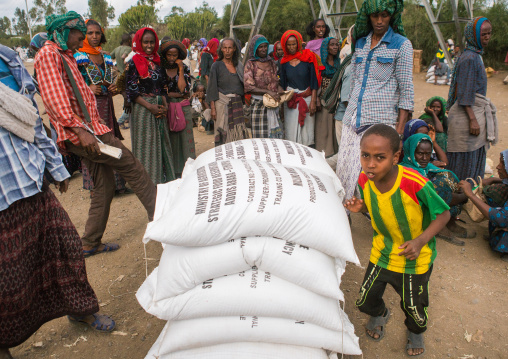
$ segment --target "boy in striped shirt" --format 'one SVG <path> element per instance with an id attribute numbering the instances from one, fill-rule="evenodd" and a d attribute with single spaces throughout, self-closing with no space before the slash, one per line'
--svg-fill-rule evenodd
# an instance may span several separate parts
<path id="1" fill-rule="evenodd" d="M 400 141 L 398 133 L 390 126 L 379 124 L 371 127 L 366 131 L 360 143 L 362 172 L 357 180 L 361 199 L 353 198 L 346 201 L 345 207 L 352 212 L 369 211 L 374 231 L 373 244 L 369 263 L 356 305 L 363 312 L 371 316 L 366 328 L 367 336 L 376 341 L 383 339 L 385 326 L 391 313 L 386 307 L 382 297 L 387 284 L 391 285 L 401 297 L 401 306 L 406 316 L 405 324 L 408 330 L 407 354 L 413 356 L 422 354 L 425 350 L 422 333 L 427 329 L 428 285 L 434 259 L 436 255 L 435 236 L 446 224 L 450 217 L 449 208 L 435 191 L 432 182 L 413 170 L 397 165 L 400 154 Z"/>

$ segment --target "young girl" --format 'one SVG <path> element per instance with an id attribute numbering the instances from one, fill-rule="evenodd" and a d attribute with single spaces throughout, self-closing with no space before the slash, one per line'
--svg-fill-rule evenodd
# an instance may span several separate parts
<path id="1" fill-rule="evenodd" d="M 132 151 L 144 166 L 155 184 L 164 183 L 175 179 L 172 150 L 169 135 L 169 131 L 166 118 L 167 110 L 167 104 L 165 96 L 168 81 L 166 71 L 160 67 L 160 58 L 158 54 L 159 42 L 155 31 L 150 28 L 142 28 L 136 33 L 133 43 L 133 49 L 136 53 L 127 65 L 126 72 L 126 92 L 129 102 L 133 103 L 131 130 Z"/>
<path id="2" fill-rule="evenodd" d="M 186 123 L 186 128 L 178 132 L 169 131 L 176 177 L 180 177 L 184 167 L 187 158 L 196 158 L 191 110 L 189 98 L 189 94 L 191 86 L 191 79 L 189 67 L 183 63 L 187 55 L 187 50 L 181 42 L 173 40 L 163 41 L 160 48 L 161 62 L 162 66 L 165 70 L 168 78 L 166 95 L 169 106 L 168 118 L 170 120 L 180 113 L 184 115 Z"/>

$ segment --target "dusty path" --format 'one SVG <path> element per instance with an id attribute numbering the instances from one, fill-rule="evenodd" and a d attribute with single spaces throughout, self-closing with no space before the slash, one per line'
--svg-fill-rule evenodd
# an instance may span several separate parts
<path id="1" fill-rule="evenodd" d="M 134 194 L 114 198 L 110 219 L 104 240 L 118 242 L 123 248 L 111 254 L 94 256 L 86 260 L 89 279 L 101 302 L 102 312 L 112 315 L 117 322 L 117 335 L 98 333 L 82 325 L 70 324 L 65 317 L 47 323 L 22 345 L 13 349 L 12 353 L 15 358 L 71 358 L 76 359 L 103 358 L 140 359 L 144 357 L 162 329 L 164 322 L 144 312 L 133 295 L 145 278 L 145 262 L 149 273 L 157 266 L 161 251 L 161 245 L 151 241 L 146 247 L 147 262 L 141 240 L 147 221 L 146 214 Z M 453 358 L 482 359 L 508 358 L 508 292 L 507 288 L 508 264 L 491 251 L 482 237 L 487 231 L 487 225 L 467 225 L 478 232 L 477 238 L 466 240 L 466 247 L 457 247 L 438 240 L 438 253 L 430 286 L 430 327 L 426 334 L 427 358 Z M 364 328 L 367 317 L 356 310 L 354 303 L 365 270 L 350 264 L 341 284 L 346 297 L 346 311 L 355 326 L 365 358 L 406 358 L 404 353 L 406 334 L 397 294 L 390 288 L 386 290 L 385 299 L 393 314 L 388 326 L 385 339 L 378 344 L 366 339 Z M 497 146 L 489 150 L 488 155 L 497 165 L 500 151 L 507 148 L 508 120 L 508 86 L 503 86 L 502 81 L 506 74 L 500 73 L 489 80 L 488 94 L 498 109 L 501 139 Z M 82 180 L 79 174 L 72 177 L 69 192 L 58 197 L 69 214 L 79 233 L 83 232 L 89 204 L 89 192 L 82 189 Z M 362 215 L 353 215 L 353 235 L 356 250 L 364 267 L 368 264 L 372 234 L 371 226 Z M 448 87 L 424 83 L 424 73 L 415 77 L 416 105 L 415 116 L 421 115 L 426 100 L 435 94 L 447 97 Z M 194 130 L 198 154 L 214 146 L 212 137 Z M 115 99 L 117 118 L 121 112 L 122 100 L 119 95 Z M 130 132 L 124 129 L 125 144 L 130 148 Z M 469 222 L 467 214 L 460 217 Z M 470 342 L 464 338 L 471 333 Z"/>

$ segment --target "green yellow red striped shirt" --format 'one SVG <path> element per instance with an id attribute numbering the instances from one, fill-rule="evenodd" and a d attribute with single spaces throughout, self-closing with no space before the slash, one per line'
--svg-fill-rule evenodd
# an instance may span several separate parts
<path id="1" fill-rule="evenodd" d="M 384 193 L 380 193 L 373 182 L 368 179 L 364 172 L 361 173 L 358 182 L 361 197 L 365 202 L 371 216 L 374 233 L 370 261 L 379 266 L 398 273 L 415 274 L 422 274 L 427 272 L 436 257 L 435 238 L 431 239 L 421 250 L 419 257 L 415 260 L 408 260 L 403 256 L 397 254 L 404 250 L 397 248 L 402 244 L 419 236 L 438 215 L 450 209 L 444 201 L 435 191 L 433 183 L 415 171 L 399 165 L 397 179 L 392 189 Z"/>

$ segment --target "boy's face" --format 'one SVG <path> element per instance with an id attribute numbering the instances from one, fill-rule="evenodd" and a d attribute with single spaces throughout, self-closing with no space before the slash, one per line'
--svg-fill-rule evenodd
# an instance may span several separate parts
<path id="1" fill-rule="evenodd" d="M 389 173 L 393 166 L 397 164 L 399 159 L 400 151 L 393 153 L 393 151 L 389 139 L 375 134 L 373 134 L 366 138 L 364 137 L 361 142 L 361 163 L 362 169 L 370 180 L 376 182 L 380 181 Z"/>

